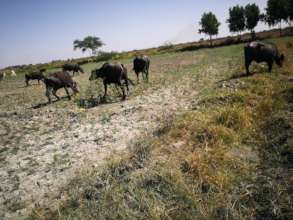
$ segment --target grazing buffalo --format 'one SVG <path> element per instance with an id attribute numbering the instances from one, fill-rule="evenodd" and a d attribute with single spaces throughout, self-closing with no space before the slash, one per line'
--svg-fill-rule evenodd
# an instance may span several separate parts
<path id="1" fill-rule="evenodd" d="M 4 79 L 6 75 L 6 73 L 4 72 L 0 72 L 0 81 L 4 80 Z"/>
<path id="2" fill-rule="evenodd" d="M 247 74 L 250 74 L 249 69 L 249 67 L 252 61 L 256 61 L 258 63 L 262 62 L 266 62 L 268 64 L 269 72 L 271 72 L 274 61 L 278 66 L 282 67 L 282 64 L 285 58 L 283 54 L 279 54 L 279 52 L 275 44 L 270 43 L 256 42 L 252 42 L 245 45 L 244 49 L 245 61 L 246 70 Z"/>
<path id="3" fill-rule="evenodd" d="M 142 73 L 142 77 L 146 79 L 148 82 L 148 77 L 149 71 L 150 61 L 148 57 L 146 56 L 136 56 L 133 61 L 133 69 L 135 72 L 137 76 L 137 82 L 139 82 L 139 75 L 140 71 Z M 145 78 L 144 76 L 145 73 Z"/>
<path id="4" fill-rule="evenodd" d="M 73 77 L 75 74 L 76 73 L 80 73 L 78 72 L 84 73 L 84 71 L 80 66 L 79 64 L 64 64 L 62 67 L 63 72 L 68 71 L 72 71 L 73 73 Z"/>
<path id="5" fill-rule="evenodd" d="M 114 84 L 120 86 L 121 89 L 123 94 L 122 100 L 125 100 L 126 97 L 124 85 L 122 83 L 123 80 L 126 87 L 128 93 L 129 89 L 128 84 L 129 81 L 132 85 L 134 83 L 128 78 L 127 74 L 127 70 L 126 68 L 123 64 L 117 63 L 115 64 L 105 63 L 101 68 L 93 70 L 89 79 L 90 80 L 94 80 L 99 78 L 103 79 L 104 89 L 105 89 L 104 98 L 105 100 L 107 93 L 107 85 L 110 84 Z"/>
<path id="6" fill-rule="evenodd" d="M 39 81 L 44 79 L 43 71 L 38 71 L 40 72 L 33 72 L 26 74 L 25 73 L 25 78 L 26 86 L 29 86 L 29 81 L 32 80 L 38 80 L 38 84 L 39 83 L 41 82 Z"/>
<path id="7" fill-rule="evenodd" d="M 61 88 L 64 88 L 66 92 L 69 99 L 70 100 L 71 98 L 69 92 L 67 88 L 71 88 L 74 93 L 78 93 L 79 92 L 77 88 L 77 83 L 72 80 L 72 78 L 68 72 L 56 72 L 54 73 L 50 73 L 48 76 L 44 77 L 44 81 L 46 88 L 46 95 L 48 99 L 48 102 L 51 103 L 50 93 L 52 89 L 53 90 L 52 93 L 58 100 L 61 99 L 57 96 L 56 92 Z"/>

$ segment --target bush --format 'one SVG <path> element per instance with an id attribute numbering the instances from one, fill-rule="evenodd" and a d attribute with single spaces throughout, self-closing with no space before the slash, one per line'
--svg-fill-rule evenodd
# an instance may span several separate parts
<path id="1" fill-rule="evenodd" d="M 117 59 L 119 55 L 118 56 L 118 52 L 113 51 L 111 52 L 100 52 L 96 59 L 95 60 L 96 62 L 107 61 L 111 60 L 112 59 Z"/>

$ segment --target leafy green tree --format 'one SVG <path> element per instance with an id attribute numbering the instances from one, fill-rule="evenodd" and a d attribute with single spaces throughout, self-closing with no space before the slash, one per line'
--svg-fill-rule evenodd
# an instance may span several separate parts
<path id="1" fill-rule="evenodd" d="M 91 50 L 92 55 L 96 54 L 98 49 L 99 48 L 103 46 L 104 44 L 99 37 L 92 36 L 88 36 L 81 40 L 76 40 L 73 42 L 74 48 L 74 50 L 79 49 L 81 49 L 82 52 L 84 52 L 88 50 Z"/>
<path id="2" fill-rule="evenodd" d="M 255 35 L 254 29 L 257 25 L 261 17 L 260 12 L 260 11 L 259 7 L 255 4 L 247 4 L 245 8 L 245 13 L 246 27 L 251 33 L 253 39 Z"/>
<path id="3" fill-rule="evenodd" d="M 266 13 L 266 22 L 271 26 L 278 24 L 279 24 L 280 34 L 281 36 L 282 34 L 282 21 L 287 21 L 288 19 L 288 0 L 268 0 L 267 4 Z"/>
<path id="4" fill-rule="evenodd" d="M 236 32 L 240 33 L 245 30 L 245 11 L 243 7 L 238 5 L 231 8 L 229 8 L 229 17 L 227 20 L 227 22 L 229 25 L 230 32 Z"/>
<path id="5" fill-rule="evenodd" d="M 209 35 L 210 39 L 210 43 L 212 46 L 212 36 L 218 34 L 218 30 L 220 25 L 220 23 L 217 19 L 215 15 L 211 12 L 208 12 L 203 14 L 200 23 L 201 29 L 199 29 L 199 33 L 204 33 L 208 35 Z"/>

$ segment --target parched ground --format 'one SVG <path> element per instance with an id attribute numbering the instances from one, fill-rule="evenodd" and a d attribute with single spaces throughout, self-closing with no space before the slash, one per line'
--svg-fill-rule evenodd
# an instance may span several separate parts
<path id="1" fill-rule="evenodd" d="M 207 66 L 205 59 L 206 55 L 204 51 L 201 53 L 187 53 L 156 56 L 152 58 L 152 65 L 149 84 L 143 83 L 131 88 L 130 98 L 123 102 L 116 98 L 109 97 L 108 104 L 102 104 L 89 109 L 85 109 L 79 106 L 79 99 L 87 100 L 102 93 L 101 84 L 92 84 L 88 83 L 89 71 L 93 66 L 86 66 L 87 74 L 78 76 L 74 79 L 80 84 L 81 94 L 69 102 L 66 98 L 47 106 L 43 85 L 38 85 L 34 81 L 30 87 L 24 87 L 24 81 L 20 78 L 1 82 L 0 87 L 0 135 L 1 140 L 0 151 L 1 155 L 0 166 L 0 216 L 9 219 L 23 216 L 33 207 L 52 205 L 62 194 L 59 189 L 82 170 L 101 164 L 106 157 L 116 152 L 124 149 L 131 142 L 146 134 L 151 133 L 158 123 L 185 109 L 189 109 L 192 104 L 191 100 L 203 86 L 216 80 L 217 71 L 215 66 Z M 118 96 L 115 87 L 109 95 Z M 130 61 L 126 59 L 127 66 L 131 69 Z M 206 73 L 213 79 L 206 80 Z M 135 79 L 134 74 L 130 73 L 131 78 Z M 65 94 L 59 90 L 61 96 Z"/>
<path id="2" fill-rule="evenodd" d="M 110 155 L 123 151 L 128 146 L 141 138 L 150 136 L 158 127 L 162 121 L 167 121 L 174 116 L 179 115 L 198 108 L 199 92 L 202 97 L 210 94 L 213 88 L 222 88 L 233 93 L 243 86 L 243 82 L 239 76 L 244 72 L 242 50 L 242 44 L 223 48 L 207 49 L 198 51 L 174 53 L 151 56 L 150 82 L 131 86 L 130 94 L 126 101 L 120 101 L 119 93 L 114 87 L 110 90 L 107 104 L 93 104 L 93 100 L 98 100 L 103 91 L 101 82 L 88 82 L 90 70 L 102 64 L 91 64 L 84 66 L 86 74 L 75 77 L 80 87 L 80 94 L 69 101 L 65 98 L 48 106 L 43 85 L 32 85 L 25 88 L 23 80 L 20 76 L 16 79 L 9 79 L 0 83 L 0 219 L 17 219 L 25 216 L 34 208 L 40 207 L 54 209 L 64 197 L 62 187 L 80 174 L 92 169 L 98 169 Z M 131 60 L 121 60 L 127 67 L 131 71 Z M 266 67 L 258 66 L 260 73 L 266 72 Z M 130 72 L 130 78 L 136 81 L 134 74 Z M 59 91 L 60 96 L 65 96 L 64 91 Z M 240 155 L 239 151 L 234 154 Z"/>

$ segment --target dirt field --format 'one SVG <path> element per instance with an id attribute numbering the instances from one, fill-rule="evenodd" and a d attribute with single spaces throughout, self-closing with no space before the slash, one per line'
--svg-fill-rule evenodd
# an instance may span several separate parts
<path id="1" fill-rule="evenodd" d="M 32 208 L 41 207 L 55 207 L 63 196 L 62 187 L 76 176 L 94 167 L 100 166 L 108 156 L 124 150 L 131 143 L 152 133 L 161 122 L 196 107 L 198 93 L 217 85 L 220 80 L 226 79 L 232 75 L 244 72 L 242 61 L 242 45 L 223 48 L 209 49 L 187 52 L 151 56 L 150 83 L 143 82 L 130 88 L 130 94 L 126 101 L 120 101 L 119 94 L 114 87 L 110 90 L 107 104 L 98 104 L 94 107 L 92 101 L 98 99 L 103 91 L 101 82 L 88 82 L 90 70 L 102 64 L 89 64 L 84 66 L 86 73 L 73 78 L 78 82 L 81 92 L 70 101 L 65 97 L 60 101 L 48 105 L 43 83 L 39 85 L 34 81 L 30 87 L 24 87 L 25 83 L 21 76 L 0 82 L 0 219 L 13 219 L 25 216 Z M 136 78 L 132 70 L 131 60 L 120 60 L 126 64 L 129 71 L 130 78 L 135 82 Z M 231 90 L 236 85 L 241 84 L 238 78 L 232 82 Z M 65 96 L 64 91 L 59 90 L 58 94 Z M 264 67 L 259 67 L 263 71 Z"/>
<path id="2" fill-rule="evenodd" d="M 60 196 L 58 189 L 77 173 L 85 168 L 99 165 L 105 157 L 126 147 L 128 143 L 145 134 L 151 132 L 158 122 L 164 118 L 170 117 L 180 109 L 189 108 L 189 98 L 196 94 L 196 90 L 189 91 L 195 81 L 200 74 L 196 71 L 192 73 L 192 77 L 185 80 L 194 65 L 199 65 L 204 57 L 204 53 L 187 53 L 183 54 L 153 57 L 150 73 L 151 83 L 146 84 L 141 81 L 140 85 L 131 88 L 130 97 L 123 103 L 114 87 L 110 90 L 108 102 L 89 109 L 79 107 L 79 99 L 86 100 L 99 95 L 103 91 L 101 82 L 91 84 L 88 80 L 90 70 L 94 65 L 86 66 L 86 74 L 77 76 L 75 79 L 79 84 L 82 93 L 70 101 L 65 98 L 50 105 L 46 104 L 47 100 L 44 85 L 33 81 L 31 86 L 24 88 L 24 80 L 20 77 L 15 80 L 4 81 L 0 83 L 1 105 L 1 171 L 0 180 L 1 184 L 0 197 L 1 206 L 0 213 L 6 217 L 13 216 L 17 213 L 22 215 L 29 207 L 33 207 L 51 202 L 53 198 Z M 127 63 L 128 69 L 131 69 L 130 60 L 121 61 Z M 135 81 L 134 73 L 130 72 L 130 77 Z M 65 96 L 64 91 L 59 90 L 58 94 Z"/>

